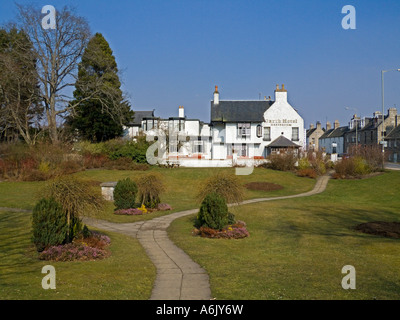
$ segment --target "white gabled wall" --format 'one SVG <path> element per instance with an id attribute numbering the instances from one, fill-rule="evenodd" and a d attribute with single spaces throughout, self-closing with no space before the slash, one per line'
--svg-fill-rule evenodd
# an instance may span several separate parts
<path id="1" fill-rule="evenodd" d="M 275 92 L 275 101 L 272 105 L 264 114 L 264 118 L 263 127 L 271 127 L 271 141 L 266 142 L 266 146 L 283 134 L 284 137 L 292 141 L 292 128 L 297 126 L 298 130 L 299 141 L 293 141 L 293 142 L 303 148 L 305 144 L 304 129 L 304 120 L 292 106 L 288 103 L 287 98 L 287 91 L 277 91 L 280 90 L 285 90 L 284 89 L 277 89 Z"/>

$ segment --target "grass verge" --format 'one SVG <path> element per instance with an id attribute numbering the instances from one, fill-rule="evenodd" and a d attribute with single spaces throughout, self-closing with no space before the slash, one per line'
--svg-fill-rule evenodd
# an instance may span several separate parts
<path id="1" fill-rule="evenodd" d="M 326 192 L 314 196 L 292 200 L 280 200 L 241 206 L 235 209 L 236 218 L 245 221 L 250 234 L 249 238 L 237 240 L 209 239 L 191 236 L 194 216 L 185 217 L 174 221 L 168 231 L 171 239 L 209 272 L 213 297 L 220 300 L 229 299 L 263 300 L 298 299 L 400 299 L 400 257 L 398 253 L 399 240 L 364 234 L 351 229 L 358 224 L 371 221 L 400 221 L 400 191 L 398 187 L 400 179 L 400 172 L 389 172 L 382 175 L 363 180 L 330 180 Z M 341 271 L 344 265 L 353 265 L 356 270 L 356 290 L 344 290 L 340 284 L 344 275 Z"/>
<path id="2" fill-rule="evenodd" d="M 156 273 L 155 268 L 137 240 L 123 235 L 109 232 L 105 233 L 111 238 L 111 256 L 103 260 L 84 262 L 58 262 L 42 261 L 38 259 L 36 251 L 30 240 L 31 234 L 31 214 L 0 211 L 0 300 L 98 300 L 147 300 L 150 296 Z M 56 290 L 44 290 L 40 284 L 45 274 L 40 273 L 44 265 L 51 265 L 55 267 L 56 273 Z"/>

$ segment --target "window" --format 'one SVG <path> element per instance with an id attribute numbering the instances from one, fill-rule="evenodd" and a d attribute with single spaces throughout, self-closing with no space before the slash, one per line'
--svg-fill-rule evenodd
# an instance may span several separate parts
<path id="1" fill-rule="evenodd" d="M 293 127 L 292 130 L 292 141 L 299 141 L 299 128 L 297 127 Z"/>
<path id="2" fill-rule="evenodd" d="M 238 132 L 238 136 L 245 137 L 250 137 L 251 135 L 251 124 L 249 123 L 238 123 L 238 128 L 237 126 Z"/>
<path id="3" fill-rule="evenodd" d="M 203 153 L 203 140 L 202 142 L 201 137 L 199 137 L 197 141 L 194 141 L 193 146 L 193 153 Z"/>
<path id="4" fill-rule="evenodd" d="M 262 136 L 262 126 L 260 125 L 258 125 L 256 129 L 256 134 L 258 138 L 261 138 Z"/>
<path id="5" fill-rule="evenodd" d="M 271 141 L 271 127 L 264 127 L 264 135 L 263 140 L 266 141 Z"/>
<path id="6" fill-rule="evenodd" d="M 238 155 L 236 156 L 242 157 L 246 157 L 247 155 L 247 145 L 245 144 L 230 144 L 228 147 L 227 153 L 229 157 L 230 156 L 234 154 L 234 153 Z"/>
<path id="7" fill-rule="evenodd" d="M 184 120 L 179 120 L 179 131 L 181 131 L 185 130 L 185 124 Z"/>
<path id="8" fill-rule="evenodd" d="M 154 129 L 158 128 L 158 120 L 156 119 L 145 119 L 143 123 L 143 128 L 145 131 Z"/>

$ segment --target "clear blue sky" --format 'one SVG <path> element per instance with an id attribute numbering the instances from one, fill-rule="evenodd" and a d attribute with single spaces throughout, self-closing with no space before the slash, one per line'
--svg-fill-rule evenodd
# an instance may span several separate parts
<path id="1" fill-rule="evenodd" d="M 187 116 L 209 122 L 211 102 L 215 84 L 219 86 L 221 99 L 258 99 L 265 96 L 273 96 L 276 84 L 284 84 L 288 91 L 289 101 L 305 119 L 306 126 L 319 120 L 323 123 L 337 119 L 345 126 L 354 111 L 347 111 L 344 107 L 356 108 L 361 116 L 368 116 L 377 110 L 381 110 L 381 70 L 400 68 L 400 0 L 394 0 L 345 0 L 273 0 L 119 0 L 111 1 L 105 0 L 33 1 L 41 11 L 42 6 L 49 4 L 60 7 L 66 4 L 75 6 L 79 14 L 87 18 L 93 33 L 100 32 L 105 36 L 114 52 L 119 67 L 123 72 L 123 89 L 130 95 L 133 110 L 147 110 L 156 109 L 156 115 L 166 117 L 178 115 L 178 105 L 184 105 Z M 397 106 L 400 113 L 400 73 L 392 72 L 385 75 L 385 97 L 388 107 Z M 356 6 L 357 30 L 344 30 L 340 24 L 344 16 L 341 12 L 344 5 Z M 13 0 L 0 0 L 0 24 L 15 18 L 16 10 Z"/>

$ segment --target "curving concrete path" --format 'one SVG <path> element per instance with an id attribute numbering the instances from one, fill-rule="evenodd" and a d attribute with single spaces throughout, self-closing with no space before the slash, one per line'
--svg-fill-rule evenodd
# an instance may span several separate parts
<path id="1" fill-rule="evenodd" d="M 157 274 L 151 297 L 152 300 L 208 300 L 212 298 L 209 282 L 209 277 L 205 270 L 191 259 L 184 251 L 179 248 L 168 238 L 167 229 L 171 223 L 175 219 L 197 213 L 198 209 L 183 211 L 146 221 L 141 222 L 122 224 L 106 222 L 88 218 L 84 218 L 84 223 L 100 229 L 122 233 L 134 237 L 138 239 L 156 268 Z M 311 191 L 295 195 L 267 198 L 260 198 L 243 201 L 240 205 L 260 202 L 294 198 L 311 196 L 320 193 L 324 191 L 330 178 L 329 173 L 319 178 Z"/>
<path id="2" fill-rule="evenodd" d="M 143 221 L 134 223 L 116 223 L 84 217 L 83 222 L 88 225 L 104 230 L 121 233 L 138 239 L 156 268 L 157 274 L 150 300 L 208 300 L 212 299 L 208 275 L 204 269 L 190 258 L 184 251 L 179 248 L 168 238 L 167 229 L 173 220 L 179 218 L 197 213 L 199 209 L 194 209 L 174 213 L 147 221 Z M 312 191 L 295 195 L 267 198 L 260 198 L 243 201 L 240 205 L 260 202 L 294 198 L 311 196 L 320 193 L 324 191 L 330 178 L 329 174 L 319 177 Z M 32 212 L 31 211 L 12 208 L 0 208 L 0 210 Z"/>

